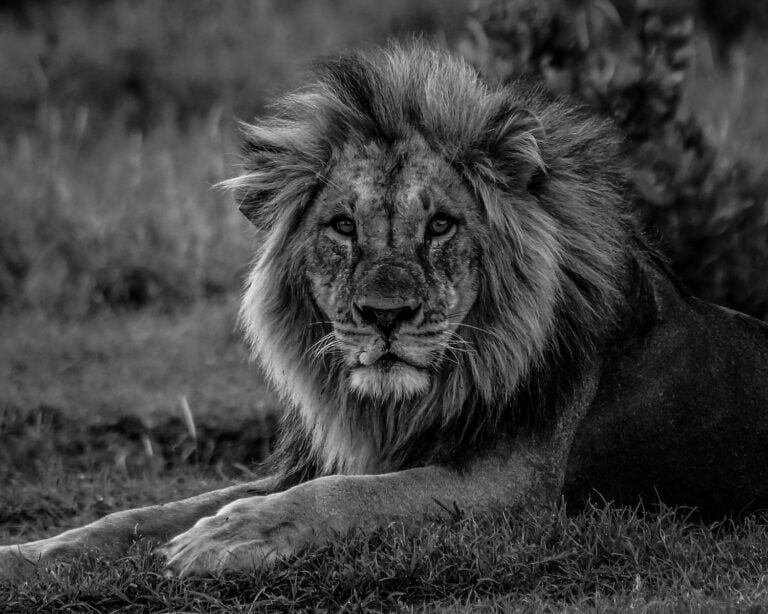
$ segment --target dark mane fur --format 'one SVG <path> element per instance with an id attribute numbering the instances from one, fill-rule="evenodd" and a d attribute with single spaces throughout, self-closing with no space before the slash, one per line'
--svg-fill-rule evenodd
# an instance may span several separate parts
<path id="1" fill-rule="evenodd" d="M 467 64 L 442 52 L 417 44 L 343 56 L 316 64 L 310 84 L 276 103 L 274 116 L 244 126 L 246 173 L 226 183 L 234 192 L 241 210 L 262 231 L 263 241 L 243 302 L 242 321 L 253 347 L 288 406 L 281 441 L 271 462 L 290 484 L 327 472 L 391 470 L 433 462 L 461 463 L 464 453 L 488 445 L 489 440 L 522 428 L 546 429 L 597 351 L 607 347 L 627 320 L 628 306 L 643 283 L 645 267 L 653 266 L 628 207 L 630 197 L 616 134 L 611 127 L 562 101 L 549 99 L 534 86 L 523 83 L 500 86 L 488 85 Z M 303 274 L 300 252 L 293 239 L 294 232 L 324 181 L 337 151 L 347 142 L 377 141 L 385 145 L 420 136 L 449 163 L 475 196 L 488 222 L 481 253 L 481 286 L 478 299 L 464 321 L 489 333 L 466 328 L 461 334 L 478 352 L 461 356 L 459 364 L 440 373 L 433 387 L 418 401 L 390 401 L 375 408 L 344 391 L 341 372 L 332 359 L 309 360 L 310 349 L 329 329 L 308 324 L 324 319 L 316 311 Z M 376 462 L 361 468 L 352 457 L 372 452 Z M 340 438 L 345 441 L 344 455 L 327 448 Z"/>

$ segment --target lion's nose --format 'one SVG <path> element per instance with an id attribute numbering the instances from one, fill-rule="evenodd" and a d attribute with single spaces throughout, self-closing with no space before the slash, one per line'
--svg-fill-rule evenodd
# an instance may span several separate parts
<path id="1" fill-rule="evenodd" d="M 387 301 L 369 300 L 363 300 L 354 304 L 355 309 L 362 321 L 378 329 L 385 337 L 389 337 L 399 325 L 415 320 L 421 308 L 421 304 L 415 301 L 409 301 L 405 303 L 394 304 Z"/>

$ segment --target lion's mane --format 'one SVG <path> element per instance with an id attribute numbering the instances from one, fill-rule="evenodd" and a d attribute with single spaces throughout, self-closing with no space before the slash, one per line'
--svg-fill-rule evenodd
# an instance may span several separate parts
<path id="1" fill-rule="evenodd" d="M 634 283 L 641 241 L 626 207 L 628 189 L 617 137 L 609 125 L 575 109 L 569 103 L 550 99 L 528 84 L 494 85 L 484 82 L 470 66 L 444 52 L 416 44 L 345 56 L 318 63 L 309 84 L 276 102 L 274 115 L 243 126 L 245 171 L 227 183 L 244 214 L 258 227 L 260 246 L 243 297 L 241 319 L 252 349 L 287 406 L 279 445 L 272 460 L 289 484 L 327 473 L 388 471 L 434 462 L 457 462 L 498 435 L 524 428 L 546 428 L 600 348 L 616 333 Z M 434 379 L 430 391 L 415 399 L 380 402 L 357 398 L 344 384 L 342 371 L 331 355 L 315 359 L 314 346 L 330 330 L 312 299 L 302 257 L 301 219 L 333 167 L 335 155 L 348 141 L 392 143 L 418 134 L 454 168 L 474 196 L 488 221 L 479 257 L 480 293 L 459 332 L 474 351 L 462 353 Z"/>

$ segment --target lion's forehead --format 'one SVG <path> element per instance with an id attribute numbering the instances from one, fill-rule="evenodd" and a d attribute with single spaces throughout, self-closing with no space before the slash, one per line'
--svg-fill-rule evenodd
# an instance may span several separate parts
<path id="1" fill-rule="evenodd" d="M 454 209 L 466 207 L 469 203 L 462 193 L 464 187 L 446 161 L 419 143 L 410 142 L 385 148 L 370 144 L 364 147 L 347 148 L 333 170 L 329 183 L 331 192 L 326 199 L 331 206 L 336 199 L 349 203 L 362 232 L 368 240 L 382 239 L 388 235 L 403 240 L 420 236 L 425 221 L 438 207 Z"/>

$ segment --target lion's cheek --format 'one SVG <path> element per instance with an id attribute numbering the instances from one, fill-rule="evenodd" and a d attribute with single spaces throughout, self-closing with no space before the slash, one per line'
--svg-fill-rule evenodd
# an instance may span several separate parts
<path id="1" fill-rule="evenodd" d="M 433 280 L 433 291 L 435 310 L 451 314 L 464 313 L 471 307 L 476 298 L 478 281 L 476 255 L 471 242 L 465 238 L 435 251 L 432 256 Z"/>
<path id="2" fill-rule="evenodd" d="M 474 304 L 477 297 L 478 281 L 478 277 L 475 271 L 471 269 L 467 269 L 464 275 L 454 281 L 450 289 L 449 306 L 449 312 L 463 314 L 461 320 Z"/>
<path id="3" fill-rule="evenodd" d="M 318 306 L 328 318 L 333 318 L 336 311 L 335 307 L 339 301 L 339 289 L 331 282 L 324 279 L 308 275 L 311 285 L 313 298 Z"/>
<path id="4" fill-rule="evenodd" d="M 310 283 L 312 294 L 317 304 L 329 319 L 339 318 L 346 310 L 345 305 L 349 303 L 346 289 L 348 285 L 349 269 L 345 252 L 325 239 L 321 239 L 315 247 L 312 256 L 308 259 L 306 275 Z"/>

